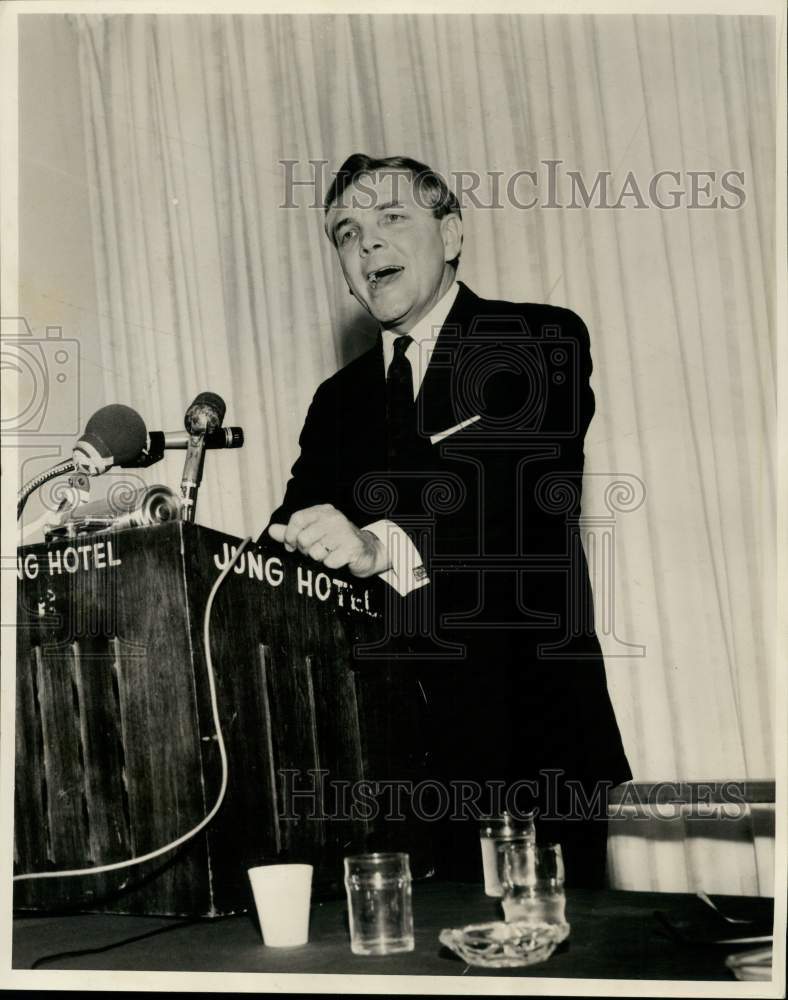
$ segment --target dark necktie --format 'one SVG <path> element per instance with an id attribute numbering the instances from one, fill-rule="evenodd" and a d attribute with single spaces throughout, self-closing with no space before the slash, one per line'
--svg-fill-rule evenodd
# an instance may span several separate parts
<path id="1" fill-rule="evenodd" d="M 394 355 L 389 367 L 386 380 L 387 455 L 390 469 L 402 468 L 408 449 L 408 444 L 412 439 L 415 432 L 415 410 L 413 393 L 412 368 L 404 353 L 413 340 L 408 334 L 397 338 L 394 343 Z"/>

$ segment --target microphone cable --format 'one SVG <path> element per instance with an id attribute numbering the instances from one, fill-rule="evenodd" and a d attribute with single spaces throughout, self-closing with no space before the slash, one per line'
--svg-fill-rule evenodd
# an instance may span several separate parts
<path id="1" fill-rule="evenodd" d="M 29 873 L 13 876 L 13 882 L 33 879 L 74 877 L 94 875 L 130 867 L 150 861 L 180 846 L 195 836 L 211 822 L 221 806 L 225 796 L 228 782 L 228 762 L 226 748 L 219 718 L 215 679 L 210 642 L 210 626 L 211 614 L 216 594 L 229 573 L 233 569 L 245 548 L 252 541 L 251 537 L 246 537 L 213 583 L 206 605 L 203 622 L 203 636 L 212 714 L 221 761 L 221 780 L 220 789 L 212 809 L 197 825 L 173 841 L 142 856 L 118 862 L 82 869 Z"/>
<path id="2" fill-rule="evenodd" d="M 29 497 L 39 488 L 47 482 L 59 476 L 75 471 L 76 466 L 72 458 L 60 462 L 29 480 L 19 491 L 17 505 L 17 521 L 20 518 Z"/>

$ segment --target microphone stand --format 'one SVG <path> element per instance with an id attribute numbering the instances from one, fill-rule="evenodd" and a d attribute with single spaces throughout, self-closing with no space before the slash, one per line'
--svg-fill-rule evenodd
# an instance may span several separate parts
<path id="1" fill-rule="evenodd" d="M 182 520 L 189 522 L 194 522 L 196 509 L 197 496 L 202 477 L 205 452 L 205 431 L 195 434 L 190 434 L 181 482 L 182 514 Z"/>

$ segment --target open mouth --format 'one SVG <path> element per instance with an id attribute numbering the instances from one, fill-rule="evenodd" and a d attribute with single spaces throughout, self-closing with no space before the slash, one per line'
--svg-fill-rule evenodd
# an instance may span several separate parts
<path id="1" fill-rule="evenodd" d="M 403 270 L 403 268 L 395 265 L 387 265 L 369 272 L 367 276 L 367 280 L 373 290 L 377 290 L 379 287 L 384 286 L 396 278 Z"/>

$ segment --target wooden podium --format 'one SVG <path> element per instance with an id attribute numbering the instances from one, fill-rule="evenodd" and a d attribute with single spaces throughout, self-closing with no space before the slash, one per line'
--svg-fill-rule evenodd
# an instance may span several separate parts
<path id="1" fill-rule="evenodd" d="M 417 779 L 425 757 L 422 693 L 406 666 L 379 658 L 354 660 L 353 647 L 381 640 L 386 585 L 322 567 L 271 542 L 245 551 L 220 588 L 213 608 L 211 638 L 220 720 L 229 759 L 229 783 L 222 807 L 206 829 L 179 848 L 144 864 L 99 875 L 15 882 L 15 908 L 103 910 L 112 912 L 217 916 L 246 908 L 251 904 L 245 869 L 268 859 L 308 861 L 315 865 L 315 894 L 341 892 L 342 857 L 353 851 L 380 847 L 410 851 L 415 876 L 429 870 L 429 825 L 383 822 L 353 782 Z M 15 871 L 21 873 L 89 868 L 146 854 L 190 831 L 211 809 L 219 792 L 221 773 L 203 643 L 203 617 L 209 590 L 239 540 L 205 528 L 180 522 L 25 547 L 19 550 L 16 706 Z"/>

